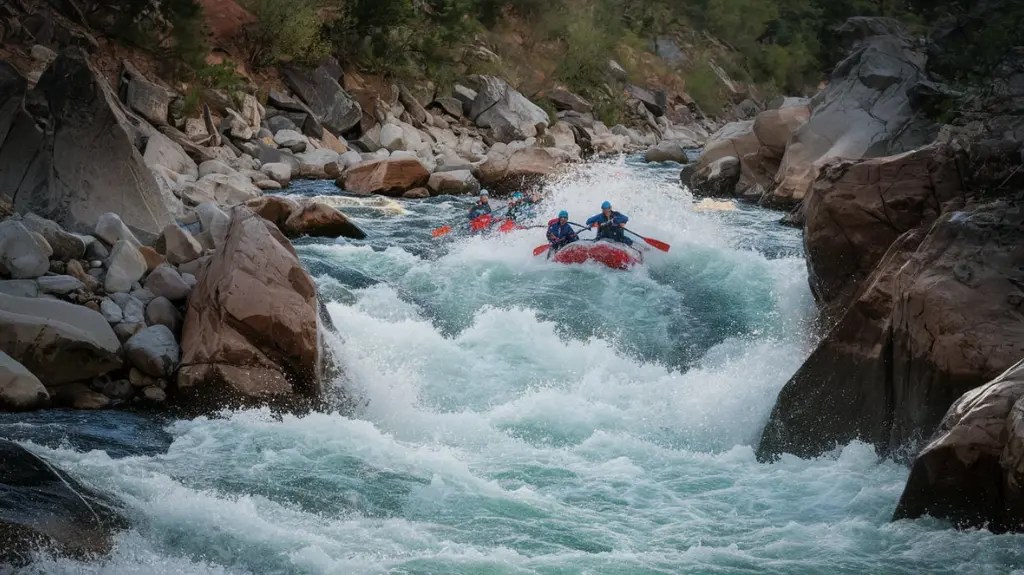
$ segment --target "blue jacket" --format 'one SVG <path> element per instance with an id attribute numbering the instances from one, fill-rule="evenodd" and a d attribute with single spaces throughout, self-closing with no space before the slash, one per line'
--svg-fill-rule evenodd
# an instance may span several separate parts
<path id="1" fill-rule="evenodd" d="M 486 214 L 491 214 L 491 208 L 489 203 L 488 203 L 477 202 L 469 211 L 468 216 L 471 220 Z"/>
<path id="2" fill-rule="evenodd" d="M 576 233 L 568 223 L 561 225 L 557 220 L 547 229 L 547 238 L 551 244 L 557 246 L 562 245 L 576 241 L 578 238 Z"/>
<path id="3" fill-rule="evenodd" d="M 602 225 L 606 224 L 608 220 L 602 212 L 588 219 L 585 224 L 588 228 L 595 223 Z M 616 211 L 611 211 L 611 222 L 617 226 L 628 222 L 629 218 L 626 216 Z"/>

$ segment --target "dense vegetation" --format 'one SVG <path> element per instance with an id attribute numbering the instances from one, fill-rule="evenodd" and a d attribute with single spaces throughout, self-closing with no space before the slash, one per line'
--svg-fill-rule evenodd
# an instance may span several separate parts
<path id="1" fill-rule="evenodd" d="M 315 62 L 330 52 L 370 72 L 402 78 L 427 79 L 442 87 L 460 74 L 476 72 L 500 73 L 515 83 L 532 80 L 515 65 L 517 58 L 540 69 L 545 80 L 555 79 L 601 104 L 615 98 L 614 90 L 606 88 L 608 57 L 618 58 L 628 69 L 640 65 L 635 55 L 649 50 L 651 42 L 664 37 L 676 38 L 687 53 L 678 65 L 688 91 L 703 107 L 713 107 L 721 97 L 721 86 L 709 64 L 709 57 L 736 79 L 770 85 L 789 93 L 812 90 L 840 54 L 834 28 L 853 15 L 897 17 L 919 33 L 949 14 L 967 15 L 978 3 L 970 0 L 620 0 L 240 0 L 258 18 L 245 34 L 250 66 L 258 69 L 285 60 Z M 965 47 L 959 56 L 971 64 L 1000 58 L 1009 47 L 1021 44 L 1023 0 L 989 0 L 1000 7 L 1002 17 L 991 20 L 982 40 Z M 168 21 L 188 23 L 194 21 L 194 0 L 174 0 L 163 5 L 171 8 Z M 176 26 L 186 48 L 194 53 L 195 34 L 182 34 L 188 26 Z M 706 31 L 726 44 L 714 53 L 705 52 L 712 43 L 699 32 Z M 482 58 L 466 58 L 465 47 L 489 47 Z M 503 45 L 496 39 L 504 33 L 518 38 L 516 45 Z"/>

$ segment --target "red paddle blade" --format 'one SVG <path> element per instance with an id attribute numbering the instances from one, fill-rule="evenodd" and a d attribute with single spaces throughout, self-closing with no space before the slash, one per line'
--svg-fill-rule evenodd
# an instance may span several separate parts
<path id="1" fill-rule="evenodd" d="M 483 215 L 478 217 L 471 221 L 471 230 L 476 231 L 483 229 L 487 227 L 491 224 L 492 220 L 492 216 L 488 214 Z"/>
<path id="2" fill-rule="evenodd" d="M 533 250 L 533 256 L 537 256 L 544 252 L 550 248 L 550 244 L 547 244 L 539 246 Z"/>
<path id="3" fill-rule="evenodd" d="M 443 227 L 435 229 L 431 232 L 433 237 L 438 237 L 446 234 L 452 230 L 451 226 L 443 226 Z"/>
<path id="4" fill-rule="evenodd" d="M 643 238 L 646 243 L 659 250 L 667 253 L 670 249 L 670 245 L 661 241 L 649 238 Z"/>
<path id="5" fill-rule="evenodd" d="M 505 220 L 498 229 L 499 232 L 506 233 L 515 230 L 521 229 L 525 229 L 512 220 Z"/>

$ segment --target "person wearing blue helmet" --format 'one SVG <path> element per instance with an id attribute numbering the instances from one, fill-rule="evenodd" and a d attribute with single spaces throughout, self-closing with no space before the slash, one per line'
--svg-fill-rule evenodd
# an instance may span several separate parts
<path id="1" fill-rule="evenodd" d="M 547 231 L 547 239 L 551 245 L 551 249 L 556 250 L 570 243 L 577 241 L 578 237 L 576 233 L 568 222 L 568 213 L 565 209 L 558 213 L 558 218 L 551 223 Z"/>
<path id="2" fill-rule="evenodd" d="M 596 239 L 606 239 L 632 245 L 632 240 L 625 236 L 623 229 L 628 221 L 628 217 L 618 212 L 613 210 L 610 202 L 606 201 L 601 204 L 601 212 L 585 221 L 588 228 L 597 227 L 597 234 Z"/>
<path id="3" fill-rule="evenodd" d="M 480 191 L 480 198 L 469 211 L 468 217 L 471 221 L 483 215 L 490 214 L 491 212 L 491 207 L 489 203 L 488 191 L 485 189 Z"/>
<path id="4" fill-rule="evenodd" d="M 524 201 L 523 194 L 519 192 L 514 192 L 506 207 L 506 215 L 510 220 L 518 221 L 521 217 L 525 216 L 524 210 L 525 206 Z"/>

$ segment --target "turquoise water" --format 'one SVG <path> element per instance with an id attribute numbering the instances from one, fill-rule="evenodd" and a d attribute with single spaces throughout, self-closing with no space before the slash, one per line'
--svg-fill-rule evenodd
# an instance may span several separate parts
<path id="1" fill-rule="evenodd" d="M 125 414 L 29 414 L 0 420 L 0 436 L 14 437 L 118 498 L 134 521 L 109 558 L 82 563 L 45 557 L 27 573 L 621 574 L 671 573 L 1007 573 L 1024 563 L 1024 537 L 976 531 L 958 532 L 935 520 L 888 522 L 908 474 L 905 466 L 879 459 L 869 446 L 854 443 L 815 460 L 786 457 L 772 465 L 757 463 L 752 452 L 776 394 L 814 346 L 808 327 L 814 316 L 798 231 L 777 225 L 779 214 L 751 208 L 701 211 L 677 184 L 677 170 L 616 160 L 589 165 L 551 184 L 549 210 L 569 209 L 573 221 L 583 221 L 605 198 L 633 219 L 629 228 L 673 244 L 671 253 L 646 252 L 644 266 L 627 273 L 594 265 L 562 266 L 530 255 L 544 231 L 536 228 L 500 237 L 431 240 L 430 229 L 459 219 L 469 201 L 440 197 L 391 209 L 368 206 L 347 209 L 370 234 L 363 242 L 300 241 L 299 254 L 321 287 L 340 335 L 330 341 L 346 372 L 331 388 L 338 405 L 356 404 L 355 412 L 278 418 L 258 409 L 187 421 L 158 421 Z M 329 193 L 331 187 L 309 183 L 295 193 Z"/>

